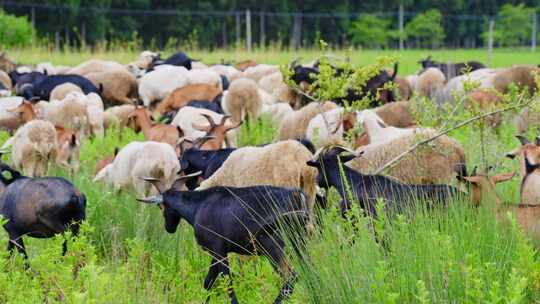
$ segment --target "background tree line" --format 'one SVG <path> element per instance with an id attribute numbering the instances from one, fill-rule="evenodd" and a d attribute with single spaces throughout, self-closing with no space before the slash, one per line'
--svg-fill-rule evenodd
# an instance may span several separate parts
<path id="1" fill-rule="evenodd" d="M 14 37 L 24 35 L 34 37 L 34 33 L 42 39 L 72 46 L 93 45 L 106 41 L 110 43 L 132 43 L 160 48 L 167 47 L 199 47 L 210 48 L 234 46 L 239 37 L 245 38 L 245 10 L 250 8 L 253 39 L 254 44 L 273 45 L 279 47 L 312 47 L 321 39 L 336 47 L 357 46 L 372 48 L 396 47 L 400 38 L 404 40 L 407 47 L 480 47 L 486 42 L 489 17 L 496 18 L 494 36 L 496 45 L 505 46 L 527 45 L 531 39 L 533 23 L 532 16 L 540 11 L 540 0 L 517 1 L 483 0 L 474 1 L 458 0 L 404 0 L 360 1 L 344 0 L 326 1 L 314 0 L 294 1 L 284 0 L 246 1 L 228 0 L 93 0 L 41 0 L 20 0 L 14 1 L 0 0 L 0 6 L 6 12 L 0 15 L 0 45 L 19 44 L 34 40 Z M 400 37 L 398 15 L 401 4 L 404 11 L 404 37 Z M 25 16 L 27 21 L 12 18 L 8 15 Z M 35 31 L 28 27 L 29 23 L 34 24 Z"/>

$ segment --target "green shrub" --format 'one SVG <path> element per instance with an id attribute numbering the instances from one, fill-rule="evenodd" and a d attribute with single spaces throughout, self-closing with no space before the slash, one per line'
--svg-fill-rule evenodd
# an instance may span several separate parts
<path id="1" fill-rule="evenodd" d="M 17 17 L 6 13 L 2 10 L 0 10 L 0 47 L 4 48 L 15 47 L 23 47 L 31 45 L 35 37 L 35 31 L 31 23 L 27 19 L 26 17 Z"/>
<path id="2" fill-rule="evenodd" d="M 501 9 L 498 15 L 498 19 L 495 21 L 495 25 L 493 35 L 495 43 L 501 46 L 515 46 L 527 44 L 530 40 L 532 28 L 531 14 L 534 12 L 532 8 L 528 8 L 523 4 L 515 5 L 505 4 Z M 488 33 L 487 31 L 483 33 L 483 37 L 486 41 L 488 38 Z"/>

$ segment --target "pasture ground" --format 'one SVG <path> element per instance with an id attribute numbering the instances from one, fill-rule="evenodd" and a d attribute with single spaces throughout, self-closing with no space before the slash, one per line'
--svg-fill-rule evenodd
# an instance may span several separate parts
<path id="1" fill-rule="evenodd" d="M 466 202 L 453 202 L 448 210 L 418 210 L 415 216 L 398 216 L 390 221 L 382 218 L 373 223 L 379 243 L 366 225 L 353 226 L 339 216 L 336 193 L 331 193 L 331 208 L 321 215 L 319 232 L 315 234 L 309 244 L 309 257 L 302 263 L 292 261 L 300 276 L 290 303 L 540 303 L 540 259 L 533 245 L 515 225 L 503 226 L 495 221 L 493 210 L 486 207 L 475 209 Z M 4 251 L 0 249 L 0 303 L 203 303 L 208 295 L 202 287 L 211 258 L 196 245 L 191 228 L 183 221 L 176 234 L 166 234 L 159 208 L 141 205 L 129 192 L 118 192 L 92 181 L 96 160 L 112 153 L 116 145 L 121 147 L 131 141 L 144 138 L 127 129 L 121 134 L 113 129 L 102 139 L 94 139 L 83 143 L 81 151 L 81 170 L 74 177 L 54 167 L 49 174 L 69 177 L 88 198 L 87 221 L 79 238 L 70 242 L 67 256 L 61 257 L 61 238 L 46 240 L 25 238 L 32 268 L 26 270 L 21 257 L 8 258 Z M 465 146 L 469 168 L 485 162 L 496 167 L 496 173 L 519 169 L 517 161 L 504 158 L 504 154 L 520 143 L 515 139 L 514 112 L 504 114 L 504 123 L 497 132 L 488 129 L 482 134 L 477 124 L 467 126 L 450 133 Z M 239 259 L 233 255 L 231 270 L 237 295 L 241 303 L 271 303 L 278 292 L 280 281 L 265 258 Z M 29 63 L 49 61 L 55 64 L 74 65 L 90 58 L 113 59 L 125 63 L 135 59 L 137 52 L 73 52 L 51 53 L 41 50 L 12 50 L 7 53 L 18 62 Z M 316 51 L 284 52 L 271 51 L 255 51 L 253 55 L 229 51 L 190 52 L 193 57 L 211 63 L 227 60 L 240 60 L 252 58 L 259 62 L 285 64 L 298 57 L 308 61 L 321 54 Z M 457 61 L 472 59 L 486 62 L 486 52 L 482 50 L 457 50 L 429 51 L 405 51 L 399 55 L 401 75 L 416 72 L 419 58 L 430 54 L 436 59 Z M 496 50 L 493 58 L 494 66 L 499 67 L 515 64 L 540 64 L 540 56 L 527 50 Z M 240 142 L 244 145 L 269 142 L 275 138 L 276 128 L 263 117 L 262 122 L 251 126 L 252 134 L 243 125 Z M 370 64 L 377 56 L 398 54 L 392 51 L 354 51 L 351 57 L 353 64 Z M 518 202 L 519 181 L 518 177 L 497 187 L 502 198 L 507 201 Z M 226 282 L 222 278 L 211 293 L 211 303 L 227 303 Z M 0 244 L 7 244 L 7 234 L 0 229 Z M 0 133 L 1 143 L 9 137 L 6 133 Z M 340 57 L 347 52 L 337 51 L 332 53 Z M 481 158 L 482 145 L 485 151 L 485 159 Z"/>

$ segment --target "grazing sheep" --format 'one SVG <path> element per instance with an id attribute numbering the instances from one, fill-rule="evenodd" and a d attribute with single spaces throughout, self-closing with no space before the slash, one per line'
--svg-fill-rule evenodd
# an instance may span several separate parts
<path id="1" fill-rule="evenodd" d="M 149 141 L 150 142 L 132 142 L 119 151 L 113 162 L 101 169 L 92 181 L 102 181 L 106 184 L 111 185 L 117 190 L 129 188 L 134 189 L 137 195 L 148 195 L 153 190 L 150 184 L 141 179 L 144 177 L 151 177 L 163 180 L 168 188 L 176 178 L 180 168 L 175 150 L 168 144 Z"/>
<path id="2" fill-rule="evenodd" d="M 385 210 L 393 212 L 401 212 L 414 210 L 413 205 L 419 201 L 442 205 L 447 205 L 449 200 L 457 197 L 461 194 L 456 188 L 446 185 L 406 185 L 381 175 L 366 175 L 342 165 L 352 160 L 362 158 L 361 153 L 357 154 L 340 146 L 321 148 L 307 164 L 319 170 L 319 186 L 327 190 L 331 187 L 335 187 L 342 199 L 340 205 L 343 216 L 350 210 L 352 202 L 356 201 L 368 216 L 378 217 L 376 206 L 379 199 L 384 203 Z M 348 186 L 344 182 L 345 178 Z"/>
<path id="3" fill-rule="evenodd" d="M 245 61 L 237 62 L 234 67 L 241 71 L 245 71 L 248 68 L 257 66 L 257 62 L 254 60 L 243 60 Z"/>
<path id="4" fill-rule="evenodd" d="M 357 113 L 357 119 L 362 125 L 367 135 L 370 144 L 380 144 L 387 143 L 395 139 L 406 136 L 410 136 L 417 132 L 421 132 L 421 129 L 405 128 L 397 128 L 392 126 L 388 126 L 383 120 L 382 118 L 377 115 L 375 111 L 369 110 L 364 110 Z"/>
<path id="5" fill-rule="evenodd" d="M 187 69 L 183 67 L 172 66 L 168 65 L 164 65 L 146 74 L 140 79 L 139 86 L 139 97 L 142 99 L 143 103 L 146 107 L 150 107 L 153 102 L 160 101 L 167 97 L 171 92 L 178 88 L 185 86 L 190 83 Z"/>
<path id="6" fill-rule="evenodd" d="M 172 92 L 162 101 L 158 104 L 155 110 L 158 114 L 163 114 L 170 111 L 177 110 L 187 105 L 190 101 L 195 100 L 207 100 L 212 101 L 216 99 L 222 92 L 220 88 L 216 85 L 202 84 L 190 84 L 183 87 L 176 89 Z"/>
<path id="7" fill-rule="evenodd" d="M 180 127 L 172 125 L 166 124 L 152 124 L 151 115 L 150 111 L 145 107 L 137 107 L 128 117 L 128 119 L 133 119 L 135 124 L 141 129 L 144 135 L 145 140 L 166 143 L 170 145 L 175 149 L 180 138 L 184 135 Z"/>
<path id="8" fill-rule="evenodd" d="M 429 98 L 434 98 L 444 87 L 446 80 L 445 75 L 437 68 L 430 67 L 420 74 L 416 81 L 415 90 L 418 95 Z"/>
<path id="9" fill-rule="evenodd" d="M 214 102 L 206 100 L 190 100 L 192 101 L 188 102 L 187 106 L 189 106 L 197 108 L 206 109 L 220 114 L 224 114 L 222 107 L 221 109 L 221 104 L 218 102 Z M 170 120 L 171 122 L 174 117 L 174 115 L 173 115 Z"/>
<path id="10" fill-rule="evenodd" d="M 385 174 L 393 177 L 404 183 L 411 184 L 441 184 L 450 183 L 455 180 L 456 172 L 462 176 L 466 176 L 465 167 L 465 154 L 461 145 L 453 139 L 444 135 L 425 145 L 421 146 L 405 156 L 394 166 L 388 169 Z M 422 129 L 408 136 L 400 137 L 389 142 L 378 144 L 371 144 L 367 146 L 361 147 L 356 151 L 360 152 L 363 151 L 363 156 L 355 159 L 347 165 L 363 174 L 371 174 L 393 159 L 419 141 L 437 135 L 436 131 L 429 129 Z"/>
<path id="11" fill-rule="evenodd" d="M 322 104 L 315 102 L 313 102 L 296 111 L 290 112 L 283 120 L 279 130 L 279 140 L 300 138 L 305 137 L 309 122 L 316 116 L 320 113 L 328 111 L 334 109 L 338 107 L 335 103 L 331 102 L 325 102 Z"/>
<path id="12" fill-rule="evenodd" d="M 11 79 L 7 73 L 2 70 L 0 70 L 0 88 L 3 84 L 3 87 L 7 90 L 11 90 L 13 86 Z"/>
<path id="13" fill-rule="evenodd" d="M 240 122 L 247 120 L 255 121 L 260 116 L 262 105 L 262 101 L 258 92 L 258 87 L 256 82 L 247 78 L 240 78 L 232 82 L 227 93 L 224 97 L 222 103 L 223 112 L 232 116 L 232 120 L 236 122 Z"/>
<path id="14" fill-rule="evenodd" d="M 413 75 L 409 75 L 405 77 L 405 79 L 408 83 L 411 89 L 415 88 L 416 87 L 416 83 L 418 79 L 418 75 L 414 74 Z"/>
<path id="15" fill-rule="evenodd" d="M 2 177 L 2 182 L 6 188 L 0 199 L 0 213 L 7 221 L 4 226 L 9 236 L 8 251 L 12 252 L 16 248 L 26 259 L 28 258 L 23 241 L 23 236 L 38 238 L 50 238 L 58 234 L 62 234 L 69 229 L 75 237 L 78 233 L 80 224 L 85 219 L 86 197 L 69 181 L 60 177 L 31 178 L 23 176 L 18 172 L 2 164 L 1 175 L 7 170 L 13 176 L 8 180 Z M 64 240 L 62 253 L 65 255 L 68 243 Z"/>
<path id="16" fill-rule="evenodd" d="M 509 88 L 512 83 L 520 89 L 528 88 L 528 93 L 532 96 L 536 90 L 535 75 L 540 75 L 540 68 L 533 66 L 515 66 L 501 71 L 497 73 L 493 81 L 494 88 L 499 92 L 503 93 L 507 93 Z"/>
<path id="17" fill-rule="evenodd" d="M 269 105 L 263 103 L 262 109 L 261 110 L 261 114 L 263 114 L 268 115 L 275 126 L 280 126 L 282 123 L 284 119 L 289 113 L 294 112 L 293 108 L 290 105 L 286 103 L 277 103 Z"/>
<path id="18" fill-rule="evenodd" d="M 137 132 L 140 132 L 140 128 L 138 131 L 134 125 L 134 124 L 129 125 L 129 119 L 128 118 L 131 113 L 136 109 L 135 105 L 123 105 L 111 107 L 106 110 L 104 114 L 104 127 L 107 128 L 110 126 L 115 125 L 122 129 L 128 125 Z"/>
<path id="19" fill-rule="evenodd" d="M 14 136 L 9 139 L 2 147 L 3 150 L 10 146 L 12 147 L 11 154 L 11 160 L 13 165 L 19 170 L 29 177 L 42 176 L 46 174 L 48 168 L 48 164 L 55 159 L 58 145 L 56 131 L 54 126 L 51 122 L 42 120 L 31 120 L 17 130 Z"/>
<path id="20" fill-rule="evenodd" d="M 78 102 L 73 102 L 70 94 L 80 94 L 78 93 L 70 93 L 64 100 L 48 102 L 41 101 L 34 105 L 36 112 L 40 114 L 43 119 L 51 122 L 55 125 L 62 125 L 67 128 L 74 131 L 77 135 L 78 138 L 85 139 L 88 135 L 91 128 L 89 123 L 87 107 L 83 104 Z"/>
<path id="21" fill-rule="evenodd" d="M 184 137 L 193 140 L 197 139 L 201 137 L 205 136 L 205 132 L 195 129 L 192 125 L 203 125 L 207 124 L 207 120 L 203 114 L 211 117 L 215 121 L 221 121 L 224 115 L 216 113 L 212 111 L 188 106 L 185 106 L 178 111 L 171 124 L 175 126 L 179 126 L 184 133 Z"/>
<path id="22" fill-rule="evenodd" d="M 308 198 L 308 208 L 310 216 L 310 225 L 313 225 L 313 217 L 316 189 L 317 171 L 313 168 L 308 167 L 306 163 L 312 158 L 313 154 L 303 145 L 297 141 L 293 140 L 287 140 L 261 147 L 246 147 L 240 148 L 231 153 L 230 155 L 220 168 L 210 177 L 206 180 L 202 182 L 198 190 L 203 190 L 218 186 L 245 187 L 259 185 L 269 185 L 283 187 L 297 188 L 302 189 Z"/>
<path id="23" fill-rule="evenodd" d="M 175 233 L 181 218 L 185 219 L 193 228 L 197 243 L 213 257 L 203 287 L 210 291 L 220 273 L 230 277 L 228 254 L 233 253 L 244 255 L 265 255 L 279 274 L 285 281 L 274 303 L 280 304 L 292 294 L 296 275 L 285 257 L 285 241 L 282 231 L 286 231 L 289 240 L 293 241 L 292 245 L 297 251 L 302 247 L 305 230 L 304 225 L 307 213 L 305 195 L 301 190 L 264 186 L 239 188 L 217 187 L 202 191 L 183 191 L 184 181 L 189 175 L 179 179 L 170 187 L 164 187 L 162 180 L 148 179 L 158 189 L 159 195 L 148 198 L 139 198 L 140 203 L 158 204 L 163 211 L 166 232 Z M 229 279 L 228 293 L 232 304 L 238 303 L 230 278 Z"/>
<path id="24" fill-rule="evenodd" d="M 467 74 L 455 77 L 449 80 L 446 84 L 441 92 L 437 97 L 437 102 L 441 104 L 450 101 L 454 101 L 456 95 L 463 94 L 465 91 L 465 83 L 473 84 L 478 85 L 478 89 L 484 89 L 488 90 L 494 88 L 493 81 L 495 77 L 502 69 L 480 69 Z"/>
<path id="25" fill-rule="evenodd" d="M 142 70 L 145 70 L 149 68 L 153 61 L 157 58 L 159 54 L 148 50 L 144 50 L 146 51 L 141 52 L 137 60 L 137 61 L 131 63 L 128 65 L 134 66 Z"/>
<path id="26" fill-rule="evenodd" d="M 267 75 L 261 78 L 258 82 L 259 87 L 265 91 L 273 96 L 275 100 L 282 102 L 288 103 L 292 106 L 299 106 L 300 104 L 301 96 L 289 87 L 283 80 L 282 74 L 280 71 Z"/>
<path id="27" fill-rule="evenodd" d="M 397 86 L 397 93 L 399 93 L 395 95 L 399 96 L 398 100 L 400 100 L 404 101 L 409 100 L 412 94 L 412 90 L 413 86 L 411 86 L 408 80 L 404 78 L 400 77 L 395 77 L 394 82 Z"/>
<path id="28" fill-rule="evenodd" d="M 66 74 L 75 74 L 77 75 L 86 76 L 91 73 L 102 72 L 113 70 L 119 70 L 117 69 L 128 71 L 123 65 L 118 63 L 114 61 L 109 61 L 98 59 L 90 59 L 69 70 L 68 70 Z"/>
<path id="29" fill-rule="evenodd" d="M 69 83 L 64 83 L 57 86 L 52 90 L 50 96 L 50 100 L 63 100 L 69 93 L 73 92 L 77 92 L 83 94 L 84 94 L 80 87 L 72 83 L 68 82 Z"/>
<path id="30" fill-rule="evenodd" d="M 208 68 L 216 72 L 221 75 L 225 76 L 226 78 L 230 80 L 235 79 L 241 77 L 242 73 L 242 72 L 231 66 L 227 65 L 213 65 Z"/>
<path id="31" fill-rule="evenodd" d="M 476 107 L 485 113 L 496 109 L 496 106 L 502 102 L 501 96 L 492 90 L 480 89 L 475 89 L 466 96 L 464 104 L 465 108 L 469 108 Z M 486 117 L 485 120 L 490 127 L 494 128 L 499 127 L 502 122 L 502 113 L 497 113 L 497 114 Z"/>
<path id="32" fill-rule="evenodd" d="M 216 87 L 221 91 L 223 90 L 222 84 L 222 80 L 220 75 L 214 71 L 210 69 L 197 69 L 188 71 L 189 83 L 192 84 L 207 84 Z"/>
<path id="33" fill-rule="evenodd" d="M 314 143 L 317 147 L 326 146 L 332 144 L 341 144 L 344 139 L 344 134 L 356 126 L 357 118 L 357 113 L 355 112 L 348 113 L 344 115 L 344 108 L 336 108 L 316 115 L 313 119 L 311 119 L 308 125 L 305 137 Z"/>
<path id="34" fill-rule="evenodd" d="M 103 97 L 103 101 L 111 105 L 124 104 L 132 104 L 137 102 L 138 98 L 138 84 L 135 77 L 125 69 L 113 69 L 97 72 L 88 73 L 84 76 L 89 79 L 96 87 L 102 87 L 103 89 L 101 96 Z"/>
<path id="35" fill-rule="evenodd" d="M 56 158 L 56 164 L 62 167 L 67 169 L 71 172 L 77 172 L 79 168 L 80 164 L 80 143 L 75 133 L 64 128 L 59 126 L 55 126 L 57 135 L 57 140 L 58 144 Z"/>
<path id="36" fill-rule="evenodd" d="M 518 135 L 517 138 L 521 141 L 521 146 L 506 154 L 507 157 L 512 159 L 519 156 L 520 163 L 521 183 L 520 190 L 521 204 L 530 205 L 540 205 L 540 137 L 536 137 L 535 143 L 531 143 L 526 137 Z"/>
<path id="37" fill-rule="evenodd" d="M 243 72 L 241 77 L 248 78 L 249 78 L 257 82 L 262 78 L 265 76 L 272 74 L 279 71 L 279 67 L 275 65 L 263 64 L 257 64 L 259 65 L 249 67 L 245 70 Z M 232 78 L 231 81 L 233 80 Z"/>

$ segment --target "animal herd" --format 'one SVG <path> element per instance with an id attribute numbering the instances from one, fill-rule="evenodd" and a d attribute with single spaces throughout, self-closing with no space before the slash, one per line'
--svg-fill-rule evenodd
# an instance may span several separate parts
<path id="1" fill-rule="evenodd" d="M 383 201 L 385 212 L 402 213 L 421 203 L 428 207 L 444 207 L 457 200 L 494 205 L 501 220 L 504 212 L 513 212 L 522 228 L 533 239 L 540 234 L 540 137 L 532 143 L 519 134 L 521 145 L 506 155 L 521 160 L 521 201 L 516 205 L 505 206 L 495 191 L 495 184 L 512 178 L 513 173 L 493 175 L 468 173 L 464 147 L 448 135 L 439 136 L 424 148 L 414 150 L 380 176 L 378 170 L 420 140 L 436 136 L 438 131 L 417 125 L 408 100 L 414 97 L 427 97 L 438 103 L 453 103 L 455 94 L 463 91 L 469 106 L 476 103 L 484 110 L 500 102 L 500 93 L 507 93 L 512 85 L 536 95 L 535 76 L 540 69 L 533 65 L 494 69 L 477 62 L 446 64 L 434 61 L 429 57 L 422 60 L 419 74 L 397 77 L 398 64 L 368 79 L 363 87 L 348 87 L 343 96 L 320 103 L 307 100 L 300 90 L 307 90 L 317 79 L 320 67 L 319 61 L 304 66 L 293 62 L 289 67 L 295 87 L 290 87 L 279 66 L 246 61 L 235 65 L 205 64 L 180 51 L 165 59 L 155 52 L 145 51 L 134 61 L 127 64 L 93 58 L 74 67 L 42 63 L 35 65 L 18 65 L 2 53 L 0 58 L 0 127 L 12 135 L 0 150 L 10 154 L 9 164 L 0 163 L 0 214 L 8 220 L 4 226 L 9 236 L 8 251 L 16 249 L 26 257 L 23 236 L 46 238 L 71 230 L 75 236 L 81 222 L 85 220 L 86 198 L 72 183 L 61 177 L 46 177 L 50 165 L 61 166 L 75 175 L 79 169 L 79 151 L 89 138 L 102 137 L 112 128 L 130 128 L 143 133 L 144 141 L 133 141 L 97 162 L 93 180 L 108 185 L 118 191 L 134 191 L 140 202 L 157 206 L 162 210 L 166 232 L 175 233 L 182 218 L 193 226 L 196 242 L 213 257 L 203 287 L 210 290 L 219 275 L 229 276 L 228 253 L 266 256 L 283 279 L 284 283 L 274 303 L 280 303 L 291 294 L 297 277 L 285 253 L 286 239 L 294 235 L 293 248 L 302 256 L 311 235 L 317 231 L 316 209 L 326 207 L 324 193 L 333 188 L 338 191 L 343 217 L 355 203 L 370 217 L 379 217 L 377 203 Z M 258 146 L 238 147 L 238 135 L 243 124 L 246 133 L 263 115 L 277 127 L 278 140 Z M 518 130 L 523 133 L 540 119 L 526 108 L 518 117 Z M 355 111 L 343 105 L 367 96 L 373 96 L 369 109 Z M 465 92 L 466 81 L 476 81 L 481 85 L 472 92 Z M 239 303 L 230 284 L 227 290 L 232 303 Z M 350 72 L 335 67 L 336 76 Z M 494 118 L 492 127 L 497 127 L 501 121 Z"/>

